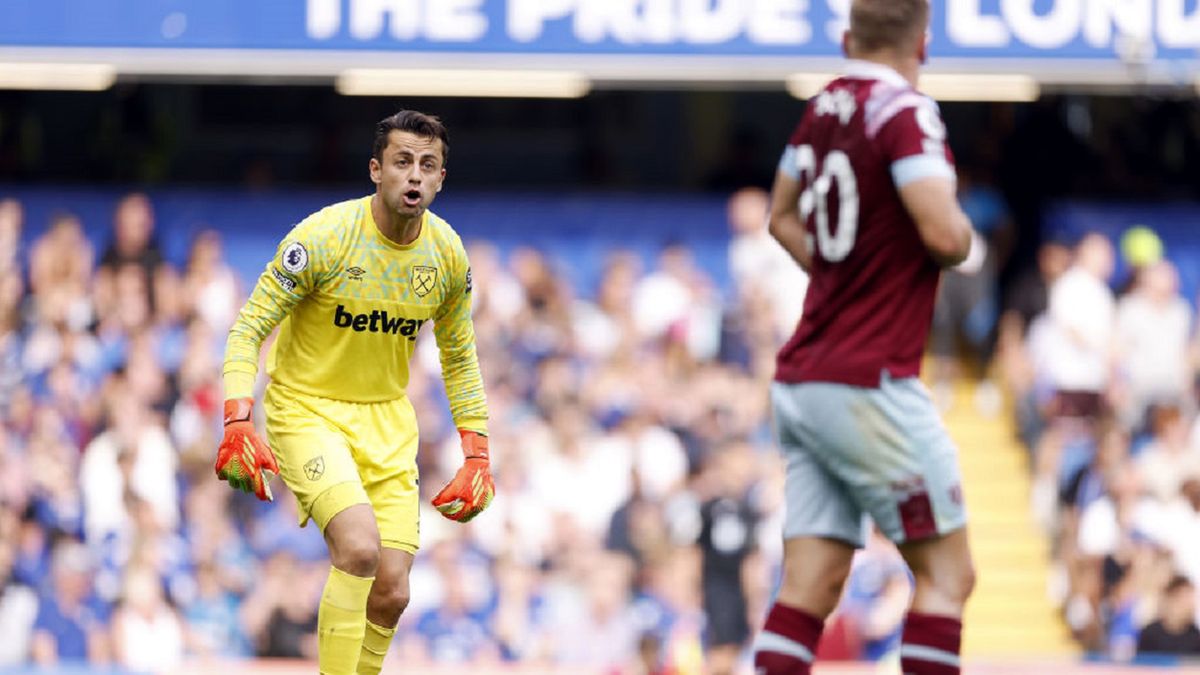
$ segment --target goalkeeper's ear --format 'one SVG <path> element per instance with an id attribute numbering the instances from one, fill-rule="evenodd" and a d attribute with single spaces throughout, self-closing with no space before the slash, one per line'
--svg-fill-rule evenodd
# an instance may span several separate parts
<path id="1" fill-rule="evenodd" d="M 368 164 L 370 180 L 377 186 L 381 184 L 382 180 L 382 166 L 380 160 L 375 157 L 371 157 Z"/>

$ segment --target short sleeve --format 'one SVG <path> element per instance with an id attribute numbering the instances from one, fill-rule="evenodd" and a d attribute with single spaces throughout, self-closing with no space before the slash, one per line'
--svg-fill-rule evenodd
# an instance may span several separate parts
<path id="1" fill-rule="evenodd" d="M 794 180 L 801 180 L 798 159 L 798 147 L 804 143 L 808 133 L 810 116 L 807 110 L 790 137 L 778 164 L 778 171 Z"/>
<path id="2" fill-rule="evenodd" d="M 877 140 L 880 151 L 888 165 L 897 189 L 920 179 L 935 177 L 956 180 L 953 156 L 946 142 L 947 132 L 936 103 L 930 99 L 915 92 L 909 91 L 902 94 L 896 104 L 896 110 L 879 129 Z"/>

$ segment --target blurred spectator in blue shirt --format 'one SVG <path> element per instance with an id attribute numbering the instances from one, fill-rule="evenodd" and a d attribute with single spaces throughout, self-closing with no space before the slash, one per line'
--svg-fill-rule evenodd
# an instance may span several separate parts
<path id="1" fill-rule="evenodd" d="M 93 568 L 89 551 L 77 540 L 63 539 L 54 547 L 51 566 L 52 580 L 52 592 L 42 596 L 36 621 L 32 652 L 34 661 L 41 666 L 52 666 L 60 662 L 87 663 L 93 665 L 107 664 L 111 659 L 111 646 L 106 624 L 110 611 L 94 595 L 91 580 Z"/>
<path id="2" fill-rule="evenodd" d="M 425 611 L 417 620 L 415 631 L 423 643 L 423 651 L 427 657 L 443 663 L 467 663 L 494 651 L 485 618 L 479 608 L 472 607 L 460 576 L 454 573 L 443 575 L 442 602 L 434 608 Z"/>

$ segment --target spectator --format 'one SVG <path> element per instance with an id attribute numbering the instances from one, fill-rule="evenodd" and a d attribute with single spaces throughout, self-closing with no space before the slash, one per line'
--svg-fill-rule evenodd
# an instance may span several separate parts
<path id="1" fill-rule="evenodd" d="M 632 311 L 634 290 L 641 270 L 640 262 L 635 254 L 621 250 L 608 256 L 601 277 L 593 310 L 577 314 L 576 338 L 583 355 L 600 359 L 616 357 L 636 348 L 634 322 Z"/>
<path id="2" fill-rule="evenodd" d="M 35 663 L 44 667 L 52 667 L 59 663 L 96 666 L 107 664 L 111 659 L 111 650 L 107 625 L 109 611 L 94 595 L 91 582 L 91 575 L 94 568 L 90 554 L 81 543 L 71 540 L 63 540 L 54 548 L 51 565 L 52 583 L 48 593 L 41 598 L 32 643 L 32 656 Z"/>
<path id="3" fill-rule="evenodd" d="M 0 278 L 12 272 L 20 272 L 21 237 L 24 221 L 24 209 L 19 201 L 10 198 L 0 199 Z"/>
<path id="4" fill-rule="evenodd" d="M 287 552 L 278 552 L 271 556 L 263 566 L 256 585 L 245 598 L 243 620 L 248 633 L 256 643 L 256 652 L 259 656 L 279 658 L 302 658 L 315 660 L 317 653 L 317 607 L 327 567 L 314 564 L 306 568 Z"/>
<path id="5" fill-rule="evenodd" d="M 1128 391 L 1124 408 L 1124 418 L 1130 427 L 1139 424 L 1151 403 L 1170 403 L 1183 401 L 1191 384 L 1190 373 L 1180 365 L 1188 362 L 1189 342 L 1193 319 L 1191 307 L 1179 294 L 1178 272 L 1171 263 L 1165 260 L 1145 267 L 1137 276 L 1132 291 L 1121 298 L 1117 305 L 1116 323 L 1118 352 Z"/>
<path id="6" fill-rule="evenodd" d="M 669 527 L 660 502 L 647 497 L 642 489 L 639 475 L 635 467 L 630 483 L 633 487 L 628 499 L 612 516 L 605 543 L 607 549 L 627 556 L 639 567 L 661 556 L 664 548 L 670 545 Z"/>
<path id="7" fill-rule="evenodd" d="M 634 611 L 629 601 L 634 570 L 631 561 L 618 554 L 607 553 L 591 557 L 586 564 L 582 563 L 575 569 L 574 582 L 570 590 L 560 587 L 549 608 L 551 622 L 555 629 L 552 640 L 556 662 L 570 669 L 618 669 L 632 659 L 640 633 Z"/>
<path id="8" fill-rule="evenodd" d="M 113 221 L 113 238 L 101 257 L 96 289 L 101 298 L 108 301 L 103 303 L 107 308 L 113 306 L 115 277 L 124 268 L 134 269 L 140 278 L 147 305 L 153 309 L 159 295 L 157 286 L 171 273 L 154 235 L 155 217 L 153 207 L 148 197 L 141 193 L 132 193 L 121 199 L 114 210 Z"/>
<path id="9" fill-rule="evenodd" d="M 22 366 L 24 343 L 22 332 L 21 302 L 24 295 L 24 285 L 18 270 L 0 271 L 0 408 L 8 405 L 14 393 L 21 385 L 26 376 Z"/>
<path id="10" fill-rule="evenodd" d="M 1194 584 L 1185 577 L 1176 576 L 1167 586 L 1163 592 L 1162 608 L 1159 618 L 1142 629 L 1138 639 L 1137 648 L 1137 656 L 1154 655 L 1200 656 L 1200 631 L 1195 624 L 1196 608 Z"/>
<path id="11" fill-rule="evenodd" d="M 801 267 L 794 261 L 767 230 L 768 211 L 770 207 L 769 195 L 763 188 L 742 188 L 732 195 L 727 204 L 727 217 L 732 233 L 728 254 L 730 271 L 737 297 L 740 302 L 749 302 L 754 296 L 763 297 L 771 309 L 775 340 L 780 343 L 791 334 L 800 318 L 809 279 Z"/>
<path id="12" fill-rule="evenodd" d="M 490 630 L 496 641 L 504 661 L 525 662 L 537 662 L 548 657 L 550 646 L 545 636 L 544 602 L 537 587 L 538 575 L 536 571 L 512 559 L 502 559 L 497 561 L 494 569 L 497 582 L 495 604 Z"/>
<path id="13" fill-rule="evenodd" d="M 186 627 L 186 642 L 189 652 L 203 657 L 234 658 L 249 656 L 253 653 L 246 639 L 240 613 L 241 603 L 236 595 L 223 586 L 217 565 L 203 560 L 197 567 L 195 575 L 196 594 L 186 605 L 184 612 Z"/>
<path id="14" fill-rule="evenodd" d="M 177 614 L 165 601 L 161 584 L 152 568 L 133 566 L 127 571 L 121 600 L 113 615 L 112 625 L 114 650 L 118 663 L 131 670 L 163 672 L 178 668 L 182 661 L 184 649 L 184 631 Z"/>
<path id="15" fill-rule="evenodd" d="M 670 665 L 664 651 L 663 638 L 652 632 L 646 632 L 639 637 L 637 648 L 637 658 L 630 670 L 631 675 L 680 675 L 681 671 Z"/>
<path id="16" fill-rule="evenodd" d="M 1018 328 L 1016 335 L 1023 338 L 1029 325 L 1038 317 L 1045 313 L 1049 305 L 1050 292 L 1056 281 L 1072 266 L 1072 251 L 1066 246 L 1054 240 L 1042 245 L 1038 251 L 1036 269 L 1020 275 L 1010 287 L 1005 302 L 1005 310 Z"/>
<path id="17" fill-rule="evenodd" d="M 1192 477 L 1182 482 L 1179 496 L 1169 503 L 1158 523 L 1157 539 L 1161 545 L 1172 553 L 1175 567 L 1191 579 L 1200 579 L 1200 477 Z"/>
<path id="18" fill-rule="evenodd" d="M 530 482 L 535 492 L 549 508 L 570 519 L 586 531 L 599 536 L 609 525 L 612 515 L 630 493 L 629 479 L 632 457 L 610 454 L 608 448 L 598 442 L 598 435 L 593 428 L 592 420 L 578 407 L 562 407 L 553 415 L 553 453 L 542 458 L 531 467 Z M 588 499 L 581 500 L 576 497 L 585 493 Z"/>
<path id="19" fill-rule="evenodd" d="M 415 633 L 420 637 L 422 650 L 425 656 L 439 662 L 456 663 L 470 663 L 488 655 L 492 648 L 487 622 L 481 607 L 473 603 L 463 579 L 464 573 L 457 560 L 444 559 L 439 569 L 442 593 L 441 600 L 435 607 L 427 610 L 416 620 Z"/>
<path id="20" fill-rule="evenodd" d="M 94 263 L 91 245 L 85 237 L 79 219 L 70 213 L 60 212 L 52 217 L 48 230 L 34 243 L 30 257 L 30 287 L 37 300 L 37 313 L 42 320 L 67 327 L 76 332 L 87 328 L 94 320 L 90 289 Z"/>
<path id="21" fill-rule="evenodd" d="M 1189 441 L 1189 431 L 1182 411 L 1177 405 L 1159 405 L 1150 409 L 1149 424 L 1152 436 L 1149 442 L 1141 451 L 1137 459 L 1137 467 L 1151 494 L 1165 504 L 1179 495 L 1181 486 L 1187 479 L 1200 478 L 1200 448 L 1192 447 Z"/>
<path id="22" fill-rule="evenodd" d="M 1103 396 L 1110 384 L 1113 367 L 1114 325 L 1114 296 L 1107 283 L 1113 272 L 1114 256 L 1112 245 L 1103 235 L 1093 233 L 1085 236 L 1077 246 L 1075 264 L 1054 283 L 1050 290 L 1048 313 L 1053 337 L 1046 361 L 1056 394 L 1055 416 L 1094 419 L 1103 409 Z"/>
<path id="23" fill-rule="evenodd" d="M 633 318 L 641 337 L 663 343 L 667 349 L 666 356 L 674 362 L 679 359 L 708 360 L 716 355 L 720 321 L 711 279 L 696 267 L 688 249 L 678 242 L 665 246 L 659 255 L 658 268 L 638 283 L 633 292 Z"/>
<path id="24" fill-rule="evenodd" d="M 703 606 L 706 617 L 705 644 L 709 672 L 718 675 L 734 673 L 740 654 L 751 636 L 744 580 L 745 562 L 754 549 L 754 534 L 757 524 L 757 515 L 749 501 L 749 490 L 754 479 L 754 455 L 747 445 L 735 445 L 722 450 L 709 464 L 710 497 L 701 506 L 701 527 L 698 542 L 702 555 L 702 578 Z"/>
<path id="25" fill-rule="evenodd" d="M 182 302 L 188 307 L 183 314 L 198 317 L 207 323 L 214 332 L 224 333 L 229 329 L 240 307 L 240 289 L 235 273 L 223 260 L 222 241 L 219 233 L 213 230 L 204 230 L 198 234 L 193 243 L 182 283 Z"/>
<path id="26" fill-rule="evenodd" d="M 0 668 L 10 668 L 27 663 L 35 620 L 38 614 L 38 600 L 34 590 L 12 578 L 12 567 L 15 553 L 14 549 L 15 523 L 0 526 L 0 602 L 0 635 L 6 636 L 0 642 Z"/>
<path id="27" fill-rule="evenodd" d="M 981 374 L 986 372 L 991 360 L 998 313 L 997 282 L 1005 251 L 1003 247 L 1011 236 L 1012 222 L 1005 203 L 998 190 L 974 179 L 970 172 L 960 168 L 958 185 L 960 203 L 980 237 L 967 261 L 943 274 L 938 292 L 931 332 L 931 349 L 934 355 L 933 370 L 935 393 L 944 407 L 949 405 L 952 382 L 958 375 L 959 347 L 967 347 L 966 355 Z M 984 390 L 995 392 L 988 383 Z"/>
<path id="28" fill-rule="evenodd" d="M 176 480 L 177 457 L 168 435 L 153 419 L 142 403 L 130 394 L 126 382 L 113 379 L 107 406 L 107 416 L 110 426 L 93 440 L 85 450 L 80 469 L 80 483 L 85 503 L 87 541 L 97 545 L 110 535 L 128 532 L 132 520 L 126 508 L 126 490 L 150 503 L 160 521 L 168 528 L 174 528 L 178 522 L 178 496 Z"/>

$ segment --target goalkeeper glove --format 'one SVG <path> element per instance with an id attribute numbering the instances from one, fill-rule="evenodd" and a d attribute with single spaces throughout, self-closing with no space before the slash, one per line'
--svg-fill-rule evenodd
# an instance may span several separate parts
<path id="1" fill-rule="evenodd" d="M 256 434 L 251 417 L 253 398 L 227 399 L 224 404 L 224 437 L 219 447 L 215 468 L 218 478 L 245 492 L 253 492 L 260 500 L 269 501 L 273 499 L 269 483 L 280 472 L 275 457 L 269 448 Z"/>
<path id="2" fill-rule="evenodd" d="M 471 431 L 460 430 L 464 462 L 452 480 L 433 498 L 432 503 L 442 515 L 451 520 L 463 523 L 470 521 L 489 505 L 495 493 L 493 480 L 489 470 L 490 463 L 487 437 Z"/>

